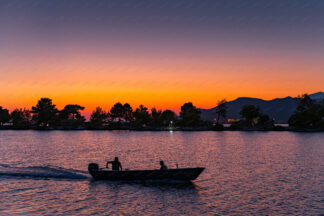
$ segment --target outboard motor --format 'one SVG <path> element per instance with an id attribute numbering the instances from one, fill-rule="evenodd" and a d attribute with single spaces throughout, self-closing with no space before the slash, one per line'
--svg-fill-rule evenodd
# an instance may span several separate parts
<path id="1" fill-rule="evenodd" d="M 90 163 L 88 166 L 88 171 L 91 173 L 95 171 L 98 171 L 99 169 L 99 168 L 98 164 L 94 163 Z"/>

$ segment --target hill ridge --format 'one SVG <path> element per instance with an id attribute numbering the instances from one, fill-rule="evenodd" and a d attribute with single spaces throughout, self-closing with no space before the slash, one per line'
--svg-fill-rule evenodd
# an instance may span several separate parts
<path id="1" fill-rule="evenodd" d="M 266 100 L 258 98 L 248 97 L 238 97 L 237 99 L 227 102 L 227 108 L 228 106 L 227 115 L 227 119 L 239 119 L 240 117 L 239 113 L 244 105 L 252 105 L 259 106 L 263 113 L 269 115 L 269 117 L 274 119 L 276 123 L 287 123 L 289 118 L 295 111 L 298 105 L 298 99 L 299 98 L 295 97 L 288 96 L 283 98 L 275 98 L 270 100 Z M 217 106 L 210 109 L 199 109 L 201 112 L 201 119 L 212 121 L 216 117 L 216 113 L 215 113 Z M 312 99 L 317 100 L 324 100 L 324 92 L 320 91 L 309 95 Z"/>

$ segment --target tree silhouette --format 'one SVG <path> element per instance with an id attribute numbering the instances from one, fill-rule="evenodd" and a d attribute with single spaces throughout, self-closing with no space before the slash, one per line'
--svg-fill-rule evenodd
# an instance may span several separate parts
<path id="1" fill-rule="evenodd" d="M 21 128 L 27 128 L 30 124 L 31 118 L 31 114 L 29 110 L 25 109 L 15 109 L 11 114 L 12 124 L 13 122 L 13 127 L 18 129 Z"/>
<path id="2" fill-rule="evenodd" d="M 36 121 L 38 126 L 42 126 L 45 127 L 53 125 L 53 124 L 56 119 L 56 115 L 58 111 L 55 107 L 57 106 L 53 104 L 52 105 L 52 100 L 48 98 L 41 98 L 35 107 L 33 105 L 31 113 L 33 113 L 33 120 L 35 120 Z"/>
<path id="3" fill-rule="evenodd" d="M 151 111 L 151 120 L 150 125 L 153 126 L 162 126 L 161 115 L 162 117 L 162 111 L 160 110 L 155 109 L 157 108 L 152 108 Z"/>
<path id="4" fill-rule="evenodd" d="M 133 110 L 131 106 L 127 103 L 126 102 L 123 106 L 123 111 L 122 115 L 125 120 L 129 122 L 131 122 L 133 119 Z"/>
<path id="5" fill-rule="evenodd" d="M 267 115 L 261 113 L 257 121 L 256 127 L 260 129 L 270 129 L 274 127 L 274 120 L 270 119 L 271 118 Z"/>
<path id="6" fill-rule="evenodd" d="M 173 123 L 174 122 L 178 119 L 177 118 L 176 114 L 172 111 L 167 109 L 168 110 L 163 111 L 161 115 L 161 121 L 163 126 L 168 126 L 172 120 Z"/>
<path id="7" fill-rule="evenodd" d="M 271 118 L 267 115 L 266 115 L 261 112 L 259 107 L 252 105 L 245 105 L 240 112 L 241 117 L 244 119 L 237 122 L 233 122 L 231 125 L 231 129 L 248 129 L 252 127 L 261 130 L 269 130 L 274 129 L 274 120 L 270 119 Z"/>
<path id="8" fill-rule="evenodd" d="M 76 104 L 69 104 L 64 107 L 64 109 L 59 112 L 60 122 L 61 126 L 70 126 L 77 127 L 82 125 L 85 121 L 85 120 L 84 116 L 81 115 L 81 111 L 85 108 L 81 106 Z"/>
<path id="9" fill-rule="evenodd" d="M 227 103 L 226 99 L 222 99 L 222 100 L 218 102 L 216 109 L 216 113 L 217 117 L 216 124 L 220 124 L 219 123 L 220 118 L 224 118 L 225 120 L 227 111 L 227 107 L 226 103 Z"/>
<path id="10" fill-rule="evenodd" d="M 103 125 L 106 121 L 108 117 L 108 115 L 101 107 L 97 107 L 92 113 L 90 119 L 90 124 L 93 126 L 98 127 L 99 125 L 99 127 L 103 126 Z"/>
<path id="11" fill-rule="evenodd" d="M 312 107 L 315 103 L 315 101 L 311 99 L 309 95 L 307 94 L 302 94 L 304 95 L 298 96 L 299 104 L 297 108 L 297 111 L 302 112 L 308 110 L 308 109 L 312 108 Z"/>
<path id="12" fill-rule="evenodd" d="M 112 119 L 113 120 L 114 120 L 118 119 L 119 123 L 124 116 L 124 106 L 119 102 L 117 102 L 111 109 L 109 115 Z"/>
<path id="13" fill-rule="evenodd" d="M 150 123 L 151 117 L 148 111 L 148 108 L 143 106 L 144 105 L 141 105 L 135 110 L 134 115 L 135 120 L 134 123 L 135 127 L 144 127 Z"/>
<path id="14" fill-rule="evenodd" d="M 248 126 L 250 127 L 254 125 L 254 121 L 258 119 L 256 118 L 259 118 L 261 114 L 260 112 L 260 108 L 253 105 L 244 105 L 242 109 L 239 114 L 246 120 Z"/>
<path id="15" fill-rule="evenodd" d="M 185 126 L 198 126 L 202 124 L 202 119 L 201 121 L 200 116 L 201 112 L 190 102 L 189 103 L 185 103 L 181 108 L 180 116 L 181 120 L 179 123 L 180 125 Z"/>
<path id="16" fill-rule="evenodd" d="M 4 123 L 8 123 L 10 120 L 10 115 L 8 109 L 3 109 L 0 105 L 0 123 L 1 127 Z"/>
<path id="17" fill-rule="evenodd" d="M 306 94 L 303 95 L 298 98 L 300 102 L 294 114 L 289 118 L 288 122 L 290 126 L 301 129 L 324 129 L 324 102 L 317 103 L 313 100 Z"/>
<path id="18" fill-rule="evenodd" d="M 80 119 L 81 118 L 81 114 L 80 111 L 84 110 L 84 107 L 81 106 L 76 104 L 72 105 L 68 104 L 70 105 L 66 105 L 62 111 L 60 111 L 60 115 L 61 115 L 63 119 L 72 120 Z"/>

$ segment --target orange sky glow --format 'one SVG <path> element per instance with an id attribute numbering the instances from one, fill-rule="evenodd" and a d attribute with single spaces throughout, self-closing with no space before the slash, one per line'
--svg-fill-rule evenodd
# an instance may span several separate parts
<path id="1" fill-rule="evenodd" d="M 323 91 L 324 75 L 323 10 L 310 4 L 282 5 L 268 2 L 267 7 L 257 1 L 250 5 L 243 2 L 211 1 L 204 5 L 194 1 L 190 8 L 185 2 L 177 4 L 166 4 L 154 3 L 137 5 L 136 1 L 132 1 L 127 4 L 112 1 L 83 5 L 78 1 L 72 1 L 68 4 L 51 1 L 36 1 L 37 4 L 3 4 L 0 19 L 1 36 L 0 41 L 0 106 L 12 110 L 16 108 L 32 108 L 41 97 L 50 97 L 60 110 L 67 104 L 78 104 L 86 108 L 85 113 L 89 113 L 98 106 L 108 111 L 115 102 L 130 103 L 133 109 L 142 104 L 150 108 L 171 109 L 177 112 L 185 102 L 192 102 L 197 108 L 214 108 L 218 101 L 225 98 L 229 101 L 239 97 L 255 97 L 265 99 L 279 98 Z"/>
<path id="2" fill-rule="evenodd" d="M 16 57 L 14 61 L 2 61 L 2 71 L 6 72 L 1 81 L 0 91 L 3 92 L 0 96 L 1 105 L 10 109 L 22 107 L 30 108 L 37 103 L 38 99 L 42 97 L 50 97 L 59 108 L 63 108 L 67 104 L 79 104 L 86 107 L 86 112 L 93 110 L 96 106 L 100 106 L 107 110 L 116 102 L 130 103 L 134 108 L 141 104 L 162 109 L 171 109 L 177 111 L 183 103 L 190 101 L 199 108 L 210 108 L 215 106 L 218 100 L 225 98 L 229 101 L 241 96 L 257 97 L 265 99 L 272 99 L 276 97 L 295 96 L 305 92 L 312 93 L 320 90 L 324 76 L 321 72 L 324 67 L 324 63 L 316 59 L 308 60 L 299 56 L 293 59 L 267 54 L 259 56 L 245 56 L 240 54 L 212 59 L 205 58 L 201 59 L 197 53 L 182 59 L 174 58 L 163 59 L 163 53 L 161 59 L 144 54 L 140 57 L 128 56 L 119 59 L 102 56 L 91 57 L 78 55 L 69 58 L 55 59 L 50 56 L 44 57 L 37 55 L 26 57 Z M 318 75 L 315 77 L 305 77 L 305 71 Z"/>

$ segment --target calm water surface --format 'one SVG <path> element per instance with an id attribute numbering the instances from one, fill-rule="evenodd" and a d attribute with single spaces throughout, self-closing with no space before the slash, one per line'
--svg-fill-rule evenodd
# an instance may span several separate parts
<path id="1" fill-rule="evenodd" d="M 0 215 L 289 215 L 324 215 L 324 133 L 260 132 L 135 132 L 87 131 L 0 131 Z M 118 155 L 125 169 L 159 169 L 159 160 L 164 160 L 168 166 L 190 167 L 203 166 L 207 168 L 193 184 L 175 183 L 158 184 L 153 182 L 133 183 L 93 181 L 87 173 L 87 164 L 94 161 L 104 167 L 105 160 L 113 158 Z"/>

